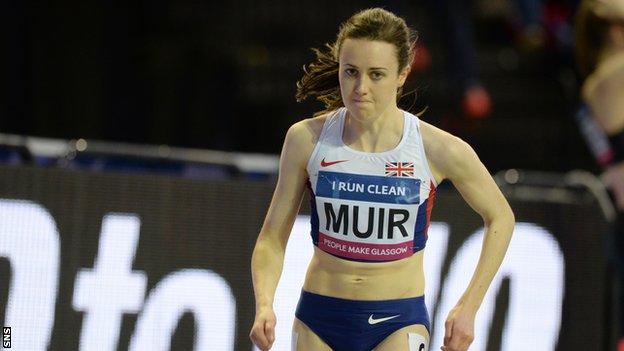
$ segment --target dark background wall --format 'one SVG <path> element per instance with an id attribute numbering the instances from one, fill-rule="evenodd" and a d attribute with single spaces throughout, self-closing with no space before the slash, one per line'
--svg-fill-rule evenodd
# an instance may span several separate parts
<path id="1" fill-rule="evenodd" d="M 420 32 L 422 41 L 432 53 L 432 65 L 427 71 L 413 74 L 408 85 L 418 90 L 418 101 L 412 95 L 401 104 L 414 112 L 429 105 L 424 119 L 463 138 L 473 145 L 491 172 L 514 167 L 558 171 L 594 167 L 572 117 L 575 101 L 575 76 L 571 62 L 568 26 L 556 27 L 550 35 L 556 39 L 537 52 L 524 52 L 517 47 L 512 21 L 504 11 L 492 11 L 493 3 L 513 14 L 513 4 L 506 1 L 477 1 L 466 15 L 474 22 L 477 51 L 477 69 L 494 102 L 492 116 L 482 120 L 470 120 L 458 113 L 458 102 L 451 93 L 453 82 L 448 82 L 444 63 L 449 54 L 443 46 L 446 34 L 440 30 L 425 1 L 260 1 L 256 0 L 226 1 L 159 0 L 137 1 L 96 0 L 48 2 L 9 0 L 0 2 L 0 132 L 61 138 L 86 138 L 251 152 L 278 153 L 286 130 L 290 124 L 311 115 L 322 106 L 315 102 L 295 103 L 295 83 L 301 76 L 302 66 L 313 58 L 310 48 L 334 40 L 338 24 L 358 10 L 370 6 L 384 6 L 407 19 L 408 24 Z M 547 1 L 564 22 L 570 20 L 574 10 L 566 1 Z"/>
<path id="2" fill-rule="evenodd" d="M 96 261 L 99 265 L 99 280 L 113 262 L 102 259 L 103 220 L 110 213 L 140 218 L 140 230 L 136 248 L 130 251 L 127 269 L 122 272 L 110 270 L 109 274 L 141 273 L 146 275 L 145 299 L 154 295 L 155 288 L 169 275 L 184 269 L 211 270 L 226 280 L 236 301 L 236 350 L 251 350 L 251 342 L 248 337 L 254 315 L 253 292 L 249 266 L 253 247 L 274 187 L 273 181 L 199 181 L 166 176 L 2 166 L 0 170 L 0 187 L 0 206 L 8 213 L 9 201 L 21 201 L 24 205 L 22 212 L 28 210 L 27 204 L 36 204 L 48 213 L 58 234 L 60 263 L 57 275 L 58 291 L 54 299 L 53 324 L 31 326 L 38 329 L 50 328 L 51 334 L 48 345 L 49 350 L 78 350 L 81 333 L 86 329 L 87 312 L 75 308 L 79 272 L 84 269 L 96 269 Z M 605 296 L 607 283 L 606 264 L 600 233 L 605 233 L 608 226 L 593 198 L 586 193 L 567 198 L 567 203 L 543 202 L 519 199 L 507 193 L 518 223 L 533 223 L 551 232 L 564 258 L 565 281 L 560 330 L 556 350 L 597 350 L 608 343 L 611 306 Z M 484 223 L 452 189 L 442 189 L 437 196 L 431 221 L 446 223 L 450 231 L 448 250 L 443 262 L 441 284 L 450 273 L 451 264 L 468 237 Z M 510 284 L 524 283 L 534 286 L 534 294 L 540 293 L 539 279 L 520 281 L 507 277 L 496 295 L 496 310 L 488 336 L 488 350 L 500 350 L 505 318 L 509 318 Z M 198 316 L 190 311 L 180 316 L 171 340 L 171 350 L 190 350 L 197 335 Z M 11 288 L 16 289 L 15 264 L 9 256 L 0 258 L 0 321 L 5 321 Z M 111 333 L 119 336 L 117 350 L 127 350 L 138 324 L 137 319 L 146 307 L 141 303 L 136 311 L 124 311 L 122 325 Z M 21 272 L 28 272 L 42 266 L 41 252 L 47 252 L 48 248 L 33 242 L 30 256 L 21 258 Z M 24 224 L 15 216 L 0 216 L 0 227 L 10 236 L 24 235 Z M 129 290 L 102 283 L 92 290 L 94 295 L 107 294 L 114 301 L 120 290 L 127 294 Z M 14 349 L 27 342 L 28 331 L 6 321 L 5 326 L 12 326 Z M 30 233 L 44 233 L 34 213 L 25 213 L 31 222 Z M 41 299 L 16 312 L 17 319 L 24 319 L 30 309 L 41 306 Z M 5 255 L 10 254 L 13 241 L 4 240 L 0 245 Z M 533 254 L 515 259 L 527 261 L 536 259 Z M 442 285 L 439 292 L 451 293 L 450 287 Z M 434 319 L 434 328 L 443 326 L 443 321 Z M 128 274 L 114 281 L 125 284 Z M 119 243 L 114 253 L 126 252 Z M 301 213 L 310 214 L 305 201 Z M 161 305 L 163 321 L 169 315 Z M 35 294 L 45 295 L 47 291 L 40 290 Z M 438 307 L 429 312 L 434 316 Z M 536 304 L 543 299 L 535 297 Z"/>

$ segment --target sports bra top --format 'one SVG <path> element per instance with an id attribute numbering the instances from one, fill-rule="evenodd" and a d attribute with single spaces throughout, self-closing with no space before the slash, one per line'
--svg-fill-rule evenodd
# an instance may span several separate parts
<path id="1" fill-rule="evenodd" d="M 428 165 L 421 136 L 419 118 L 404 110 L 404 125 L 402 138 L 395 148 L 386 152 L 372 153 L 355 150 L 344 144 L 342 137 L 347 109 L 343 107 L 331 113 L 327 118 L 307 165 L 309 178 L 307 183 L 311 201 L 311 235 L 313 244 L 325 252 L 345 260 L 368 262 L 387 262 L 409 257 L 425 247 L 431 211 L 435 196 L 436 184 Z"/>

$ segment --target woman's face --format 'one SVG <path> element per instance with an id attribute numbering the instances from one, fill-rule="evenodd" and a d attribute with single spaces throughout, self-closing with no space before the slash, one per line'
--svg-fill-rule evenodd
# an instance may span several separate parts
<path id="1" fill-rule="evenodd" d="M 354 39 L 348 38 L 342 44 L 339 57 L 339 79 L 342 98 L 344 104 L 355 118 L 366 120 L 376 118 L 391 106 L 396 106 L 396 99 L 397 89 L 403 85 L 408 73 L 406 68 L 398 75 L 398 61 L 396 55 L 396 49 L 394 45 L 383 41 L 374 41 L 366 39 Z"/>

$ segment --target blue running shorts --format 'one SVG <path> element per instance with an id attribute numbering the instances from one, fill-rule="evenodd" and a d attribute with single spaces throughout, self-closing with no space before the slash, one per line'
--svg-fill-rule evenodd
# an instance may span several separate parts
<path id="1" fill-rule="evenodd" d="M 303 290 L 295 314 L 294 315 L 335 351 L 370 351 L 395 331 L 410 325 L 423 324 L 430 334 L 430 324 L 428 314 L 423 296 L 390 300 L 370 301 L 351 300 L 314 294 Z"/>

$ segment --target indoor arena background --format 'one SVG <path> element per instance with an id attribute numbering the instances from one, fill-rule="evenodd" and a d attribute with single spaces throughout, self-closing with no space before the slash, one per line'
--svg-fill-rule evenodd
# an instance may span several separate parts
<path id="1" fill-rule="evenodd" d="M 427 53 L 414 68 L 406 89 L 418 92 L 403 99 L 400 106 L 413 112 L 429 108 L 421 118 L 470 142 L 513 206 L 517 224 L 509 251 L 477 316 L 472 350 L 611 350 L 615 344 L 617 289 L 608 255 L 614 210 L 578 124 L 578 80 L 572 59 L 574 1 L 544 1 L 543 40 L 533 47 L 518 36 L 518 21 L 514 1 L 474 1 L 462 14 L 470 20 L 476 52 L 475 78 L 486 90 L 492 105 L 483 116 L 484 101 L 464 101 L 448 71 L 455 56 L 427 1 L 228 1 L 94 1 L 47 3 L 11 0 L 0 3 L 0 211 L 0 320 L 14 350 L 254 350 L 248 336 L 255 315 L 250 266 L 251 254 L 276 182 L 277 158 L 287 127 L 323 107 L 314 101 L 294 102 L 295 84 L 313 55 L 309 49 L 333 40 L 339 23 L 361 8 L 380 5 L 404 17 L 420 33 L 421 51 Z M 432 322 L 432 351 L 441 345 L 446 315 L 460 296 L 472 273 L 481 248 L 483 222 L 448 182 L 442 183 L 436 196 L 425 259 L 427 305 Z M 277 336 L 274 350 L 288 350 L 293 314 L 312 249 L 309 236 L 309 205 L 306 197 L 288 244 L 285 267 L 276 296 Z"/>

